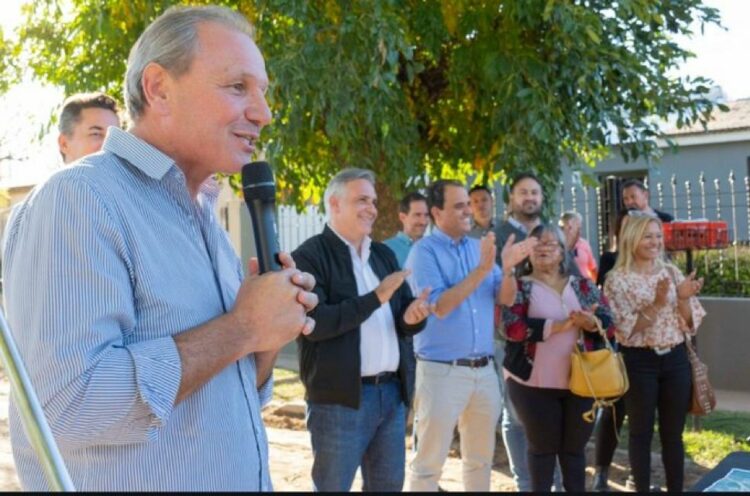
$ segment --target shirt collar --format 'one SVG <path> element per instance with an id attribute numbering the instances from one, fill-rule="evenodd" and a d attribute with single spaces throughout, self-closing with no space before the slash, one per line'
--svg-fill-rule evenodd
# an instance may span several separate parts
<path id="1" fill-rule="evenodd" d="M 159 180 L 163 178 L 171 168 L 176 167 L 174 160 L 155 147 L 131 133 L 122 130 L 116 127 L 110 127 L 102 147 L 103 150 L 108 151 L 124 159 L 150 177 Z"/>
<path id="2" fill-rule="evenodd" d="M 486 231 L 490 231 L 496 227 L 496 218 L 494 217 L 492 218 L 491 218 L 487 228 L 485 228 L 481 226 L 472 219 L 472 228 L 475 229 L 482 229 Z"/>
<path id="3" fill-rule="evenodd" d="M 509 216 L 508 217 L 508 222 L 514 227 L 522 231 L 523 233 L 528 234 L 528 232 L 525 226 L 517 220 L 511 215 Z"/>
<path id="4" fill-rule="evenodd" d="M 152 145 L 138 137 L 117 127 L 109 127 L 102 149 L 111 153 L 125 160 L 151 178 L 161 181 L 168 175 L 174 176 L 179 182 L 186 184 L 184 173 L 177 165 L 173 159 Z M 213 205 L 218 197 L 221 187 L 214 177 L 210 176 L 207 180 L 202 183 L 199 189 L 199 194 L 205 197 L 209 205 Z"/>
<path id="5" fill-rule="evenodd" d="M 363 240 L 361 250 L 362 255 L 360 257 L 355 246 L 346 239 L 338 232 L 328 222 L 328 226 L 335 235 L 343 242 L 348 246 L 353 257 L 360 259 L 365 263 L 369 260 L 370 250 L 371 245 L 372 241 L 370 237 L 366 236 Z"/>
<path id="6" fill-rule="evenodd" d="M 468 236 L 464 235 L 457 242 L 451 237 L 445 233 L 436 226 L 435 226 L 433 230 L 433 234 L 437 239 L 441 241 L 449 244 L 453 246 L 457 246 L 464 245 L 468 242 Z"/>
<path id="7" fill-rule="evenodd" d="M 414 241 L 407 235 L 403 231 L 399 231 L 396 235 L 397 238 L 400 239 L 405 242 L 410 246 L 412 245 Z"/>

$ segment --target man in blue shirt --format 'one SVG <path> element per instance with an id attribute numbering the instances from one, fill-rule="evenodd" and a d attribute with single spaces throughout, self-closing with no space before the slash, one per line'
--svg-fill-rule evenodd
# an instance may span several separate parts
<path id="1" fill-rule="evenodd" d="M 221 7 L 170 8 L 145 30 L 131 51 L 126 74 L 126 102 L 133 125 L 129 133 L 110 126 L 101 152 L 88 156 L 39 185 L 15 211 L 6 231 L 3 272 L 7 318 L 76 489 L 88 491 L 270 491 L 268 447 L 259 407 L 270 399 L 272 368 L 279 349 L 303 332 L 309 335 L 315 323 L 305 314 L 316 306 L 313 276 L 296 270 L 290 256 L 282 253 L 283 270 L 258 277 L 256 260 L 246 278 L 227 236 L 215 218 L 214 205 L 219 189 L 212 177 L 216 172 L 235 173 L 251 158 L 261 130 L 272 119 L 264 96 L 268 83 L 263 58 L 252 38 L 252 28 L 241 14 Z M 12 396 L 9 415 L 13 453 L 22 487 L 33 492 L 50 490 L 21 422 L 18 405 Z"/>
<path id="2" fill-rule="evenodd" d="M 426 199 L 423 195 L 417 192 L 411 192 L 404 196 L 399 203 L 399 219 L 404 229 L 391 238 L 384 240 L 384 243 L 395 253 L 399 266 L 403 268 L 409 252 L 413 244 L 424 236 L 426 230 L 429 225 L 429 216 Z"/>
<path id="3" fill-rule="evenodd" d="M 496 250 L 494 232 L 479 240 L 467 236 L 471 228 L 471 210 L 467 191 L 460 182 L 440 179 L 428 187 L 427 198 L 431 216 L 436 227 L 431 234 L 414 246 L 407 260 L 406 268 L 413 270 L 412 283 L 418 289 L 431 288 L 429 302 L 435 305 L 434 313 L 429 317 L 425 330 L 414 338 L 417 363 L 415 406 L 416 453 L 410 465 L 410 487 L 412 491 L 437 491 L 443 464 L 448 453 L 456 424 L 460 433 L 465 491 L 488 491 L 495 444 L 495 428 L 500 412 L 500 390 L 493 360 L 494 305 L 501 302 L 501 271 L 495 263 Z"/>

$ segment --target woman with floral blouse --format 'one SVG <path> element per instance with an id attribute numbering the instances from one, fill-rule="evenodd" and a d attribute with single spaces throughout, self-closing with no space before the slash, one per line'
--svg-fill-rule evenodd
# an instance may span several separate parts
<path id="1" fill-rule="evenodd" d="M 531 231 L 530 236 L 538 239 L 520 278 L 514 278 L 514 265 L 504 249 L 501 255 L 506 282 L 516 281 L 516 297 L 512 306 L 502 308 L 507 340 L 503 371 L 509 395 L 528 438 L 528 457 L 532 491 L 550 491 L 556 459 L 560 460 L 564 489 L 568 491 L 584 492 L 585 488 L 585 447 L 594 425 L 583 420 L 583 414 L 592 409 L 593 400 L 576 396 L 569 389 L 571 356 L 582 334 L 583 347 L 589 350 L 605 347 L 604 338 L 598 333 L 594 316 L 602 322 L 609 339 L 614 340 L 613 320 L 607 301 L 592 281 L 570 274 L 566 260 L 564 238 L 559 228 L 543 223 Z"/>
<path id="2" fill-rule="evenodd" d="M 696 297 L 702 286 L 702 279 L 695 279 L 695 273 L 685 278 L 675 266 L 667 262 L 664 256 L 661 221 L 649 216 L 630 217 L 621 234 L 616 265 L 607 277 L 604 290 L 614 311 L 617 336 L 629 376 L 630 388 L 624 399 L 629 423 L 629 457 L 637 492 L 648 492 L 650 485 L 650 462 L 651 444 L 657 410 L 663 461 L 668 491 L 682 491 L 684 474 L 684 450 L 682 435 L 691 395 L 691 371 L 685 344 L 686 335 L 694 335 L 705 313 Z"/>

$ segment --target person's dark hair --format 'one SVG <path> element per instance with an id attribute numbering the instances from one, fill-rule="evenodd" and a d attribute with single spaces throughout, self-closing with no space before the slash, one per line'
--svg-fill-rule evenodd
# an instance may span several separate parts
<path id="1" fill-rule="evenodd" d="M 481 184 L 480 185 L 476 185 L 472 187 L 469 191 L 469 195 L 477 191 L 483 191 L 487 192 L 492 198 L 493 194 L 491 190 L 487 185 Z"/>
<path id="2" fill-rule="evenodd" d="M 531 179 L 535 181 L 541 188 L 543 188 L 541 180 L 534 174 L 530 172 L 523 172 L 514 176 L 510 184 L 510 190 L 511 194 L 519 182 L 525 179 Z"/>
<path id="3" fill-rule="evenodd" d="M 64 101 L 58 120 L 58 128 L 60 133 L 68 137 L 72 136 L 75 126 L 80 122 L 82 110 L 90 108 L 99 108 L 111 111 L 117 115 L 118 111 L 117 102 L 110 96 L 99 92 L 94 93 L 83 93 L 72 95 Z"/>
<path id="4" fill-rule="evenodd" d="M 645 192 L 649 190 L 647 188 L 645 185 L 641 180 L 633 178 L 634 179 L 629 179 L 623 182 L 621 190 L 623 191 L 628 188 L 632 187 L 636 187 Z"/>
<path id="5" fill-rule="evenodd" d="M 399 212 L 406 214 L 408 214 L 410 210 L 411 203 L 421 201 L 427 202 L 426 197 L 417 191 L 408 193 L 400 200 L 399 205 Z"/>
<path id="6" fill-rule="evenodd" d="M 444 179 L 439 179 L 428 186 L 426 193 L 428 208 L 430 211 L 434 206 L 442 210 L 444 208 L 445 194 L 445 190 L 447 186 L 455 186 L 463 188 L 464 186 L 462 183 L 456 180 Z"/>
<path id="7" fill-rule="evenodd" d="M 561 230 L 554 223 L 543 223 L 538 225 L 530 232 L 528 236 L 537 238 L 539 240 L 544 233 L 549 232 L 554 235 L 560 247 L 562 255 L 562 260 L 560 264 L 560 273 L 565 276 L 570 276 L 570 263 L 571 265 L 570 255 L 565 245 L 565 239 Z M 524 261 L 521 268 L 521 275 L 529 275 L 532 271 L 530 257 L 527 257 Z"/>

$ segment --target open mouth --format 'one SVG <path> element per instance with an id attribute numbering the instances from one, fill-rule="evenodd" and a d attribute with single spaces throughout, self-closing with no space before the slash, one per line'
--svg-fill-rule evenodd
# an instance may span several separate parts
<path id="1" fill-rule="evenodd" d="M 255 149 L 255 145 L 258 137 L 250 134 L 239 134 L 235 133 L 235 137 L 242 141 L 246 146 L 248 148 L 252 151 Z"/>

